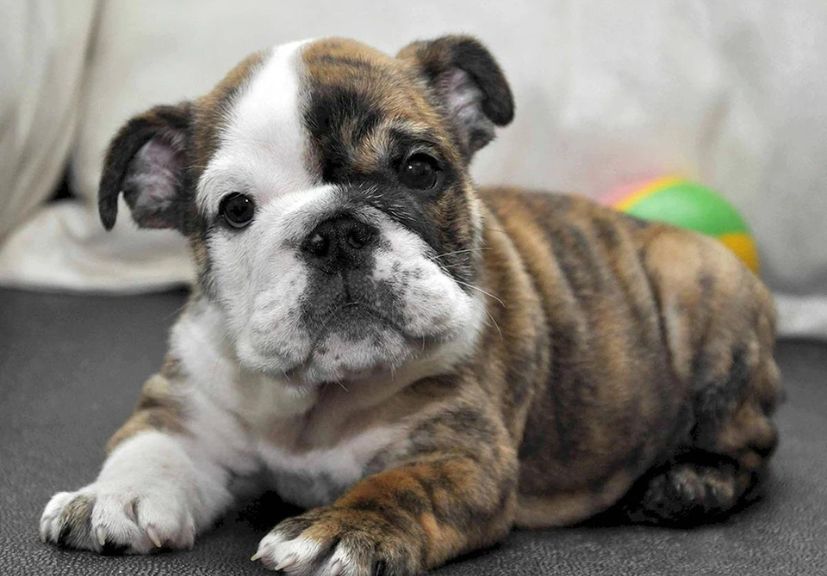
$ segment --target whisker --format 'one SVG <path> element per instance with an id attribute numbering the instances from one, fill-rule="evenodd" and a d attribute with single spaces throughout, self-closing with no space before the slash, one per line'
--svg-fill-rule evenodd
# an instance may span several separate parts
<path id="1" fill-rule="evenodd" d="M 435 260 L 445 257 L 458 254 L 475 252 L 490 249 L 486 247 L 480 247 L 478 248 L 473 248 L 453 251 L 434 255 L 429 258 Z"/>
<path id="2" fill-rule="evenodd" d="M 488 310 L 485 310 L 486 313 L 488 317 L 491 321 L 497 330 L 500 338 L 502 341 L 503 337 L 503 334 L 498 324 L 491 314 Z"/>
<path id="3" fill-rule="evenodd" d="M 482 289 L 469 283 L 467 283 L 457 279 L 454 279 L 455 282 L 461 285 L 477 291 L 495 300 L 504 307 L 506 307 L 505 303 L 499 298 L 493 294 Z"/>

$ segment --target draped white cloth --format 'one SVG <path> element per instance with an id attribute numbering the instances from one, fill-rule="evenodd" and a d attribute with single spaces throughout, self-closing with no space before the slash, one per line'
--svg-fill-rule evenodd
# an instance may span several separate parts
<path id="1" fill-rule="evenodd" d="M 476 158 L 473 172 L 479 183 L 505 183 L 584 193 L 596 198 L 617 186 L 654 176 L 679 173 L 715 188 L 738 207 L 752 227 L 762 259 L 764 277 L 777 294 L 784 334 L 827 336 L 827 73 L 827 4 L 822 0 L 624 0 L 576 0 L 489 2 L 318 0 L 286 3 L 263 0 L 111 0 L 0 0 L 0 194 L 0 284 L 110 291 L 147 290 L 192 279 L 183 240 L 166 231 L 139 231 L 123 216 L 113 233 L 104 234 L 97 221 L 94 199 L 102 155 L 109 138 L 129 116 L 157 103 L 174 102 L 204 93 L 237 61 L 254 49 L 299 38 L 332 35 L 355 37 L 392 53 L 412 39 L 462 31 L 479 36 L 497 56 L 512 83 L 517 103 L 517 120 Z M 72 186 L 80 200 L 43 206 L 69 154 Z"/>

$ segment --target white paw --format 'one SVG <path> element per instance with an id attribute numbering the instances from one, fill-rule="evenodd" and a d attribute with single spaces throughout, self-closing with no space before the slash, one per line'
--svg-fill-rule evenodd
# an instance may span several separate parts
<path id="1" fill-rule="evenodd" d="M 158 548 L 189 548 L 194 544 L 195 525 L 184 494 L 174 489 L 165 489 L 159 486 L 129 487 L 120 485 L 92 484 L 76 492 L 63 492 L 55 494 L 45 508 L 40 521 L 40 537 L 45 542 L 67 547 L 103 552 L 119 552 L 144 554 Z"/>
<path id="2" fill-rule="evenodd" d="M 332 508 L 318 508 L 296 517 L 285 519 L 261 540 L 257 551 L 251 560 L 260 560 L 265 567 L 292 576 L 377 576 L 387 574 L 402 576 L 412 576 L 423 572 L 421 541 L 413 534 L 398 529 L 390 522 L 371 512 Z"/>
<path id="3" fill-rule="evenodd" d="M 345 542 L 333 543 L 335 549 L 331 550 L 331 544 L 300 536 L 289 541 L 282 535 L 271 533 L 262 539 L 257 552 L 251 559 L 261 561 L 263 565 L 269 569 L 292 576 L 373 576 L 383 573 L 378 570 L 375 562 L 371 565 L 371 555 L 366 549 L 364 554 L 359 554 L 358 547 L 354 549 Z M 359 544 L 372 548 L 370 540 L 366 539 Z M 407 574 L 405 571 L 398 574 Z"/>
<path id="4" fill-rule="evenodd" d="M 337 574 L 337 572 L 331 572 L 324 566 L 317 566 L 322 554 L 327 552 L 322 543 L 308 538 L 299 537 L 288 541 L 283 535 L 271 532 L 261 540 L 257 551 L 251 560 L 260 560 L 267 568 L 297 576 L 311 574 Z"/>

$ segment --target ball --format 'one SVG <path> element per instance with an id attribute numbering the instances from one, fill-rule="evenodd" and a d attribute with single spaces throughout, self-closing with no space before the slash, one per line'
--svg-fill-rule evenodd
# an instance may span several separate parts
<path id="1" fill-rule="evenodd" d="M 706 187 L 679 177 L 666 177 L 623 188 L 606 197 L 605 202 L 616 209 L 633 216 L 646 220 L 662 222 L 699 232 L 717 239 L 725 245 L 755 273 L 759 272 L 759 261 L 755 243 L 747 224 L 734 207 L 717 193 Z"/>

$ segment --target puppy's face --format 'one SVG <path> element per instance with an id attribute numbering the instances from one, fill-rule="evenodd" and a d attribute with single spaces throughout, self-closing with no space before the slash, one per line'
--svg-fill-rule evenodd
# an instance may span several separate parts
<path id="1" fill-rule="evenodd" d="M 472 154 L 492 138 L 494 126 L 509 122 L 514 111 L 510 92 L 495 61 L 475 40 L 456 36 L 408 46 L 395 59 L 350 40 L 321 40 L 280 46 L 248 58 L 205 98 L 173 107 L 159 107 L 131 120 L 112 142 L 101 181 L 100 208 L 105 226 L 114 224 L 118 192 L 122 191 L 139 226 L 177 228 L 192 240 L 203 292 L 222 309 L 238 360 L 246 367 L 304 385 L 358 378 L 377 370 L 394 370 L 412 362 L 450 364 L 471 349 L 486 311 L 476 287 L 482 217 L 466 171 Z"/>

